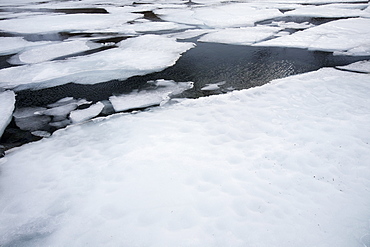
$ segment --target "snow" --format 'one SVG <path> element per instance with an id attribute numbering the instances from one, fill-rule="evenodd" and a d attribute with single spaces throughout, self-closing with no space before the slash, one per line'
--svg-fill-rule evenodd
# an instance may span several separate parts
<path id="1" fill-rule="evenodd" d="M 68 41 L 55 43 L 31 48 L 19 53 L 11 58 L 10 62 L 14 64 L 31 63 L 38 63 L 50 60 L 75 53 L 77 53 L 100 47 L 101 45 L 83 40 L 74 40 L 72 41 Z"/>
<path id="2" fill-rule="evenodd" d="M 117 79 L 123 80 L 135 75 L 143 75 L 152 72 L 159 71 L 174 64 L 179 58 L 181 54 L 194 46 L 192 43 L 179 43 L 173 38 L 169 38 L 156 35 L 143 35 L 138 37 L 128 39 L 120 42 L 119 47 L 111 49 L 85 56 L 72 58 L 61 61 L 51 61 L 2 69 L 0 72 L 0 87 L 17 90 L 21 90 L 29 88 L 45 88 L 72 82 L 82 84 L 94 84 L 110 80 Z"/>
<path id="3" fill-rule="evenodd" d="M 201 37 L 198 41 L 205 42 L 226 43 L 226 44 L 249 45 L 264 40 L 273 36 L 283 28 L 263 26 L 255 26 L 257 27 L 233 28 L 228 28 L 207 34 Z"/>
<path id="4" fill-rule="evenodd" d="M 370 73 L 370 61 L 368 60 L 366 61 L 361 61 L 344 66 L 337 66 L 337 68 L 352 71 L 366 73 Z"/>
<path id="5" fill-rule="evenodd" d="M 147 90 L 137 91 L 127 94 L 116 96 L 111 96 L 109 99 L 112 104 L 115 111 L 117 112 L 146 107 L 150 106 L 163 104 L 167 102 L 170 98 L 172 96 L 178 95 L 184 91 L 193 87 L 193 82 L 177 82 L 166 80 L 158 80 L 152 83 L 157 87 L 155 89 Z"/>
<path id="6" fill-rule="evenodd" d="M 346 19 L 333 21 L 317 26 L 301 31 L 296 32 L 288 36 L 285 36 L 255 44 L 258 46 L 277 46 L 288 47 L 307 48 L 311 50 L 332 51 L 346 51 L 352 49 L 359 49 L 362 47 L 369 47 L 370 39 L 370 29 L 368 28 L 370 24 L 370 19 L 360 18 L 354 18 L 350 19 Z"/>
<path id="7" fill-rule="evenodd" d="M 100 102 L 98 102 L 94 104 L 85 109 L 78 109 L 71 112 L 69 117 L 72 121 L 73 123 L 77 123 L 85 121 L 97 116 L 98 115 L 100 114 L 104 107 L 104 104 Z"/>
<path id="8" fill-rule="evenodd" d="M 325 68 L 318 71 L 277 80 L 261 87 L 214 96 L 188 100 L 137 114 L 120 114 L 88 122 L 57 131 L 49 138 L 9 151 L 1 165 L 0 199 L 0 244 L 7 246 L 178 246 L 234 246 L 314 246 L 361 247 L 368 243 L 370 210 L 368 191 L 370 185 L 369 152 L 370 133 L 368 126 L 370 119 L 369 74 L 354 73 Z"/>
<path id="9" fill-rule="evenodd" d="M 3 91 L 5 92 L 0 92 L 0 103 L 1 101 L 0 109 L 0 137 L 1 137 L 5 129 L 10 122 L 12 118 L 12 114 L 15 107 L 15 95 L 13 91 Z"/>

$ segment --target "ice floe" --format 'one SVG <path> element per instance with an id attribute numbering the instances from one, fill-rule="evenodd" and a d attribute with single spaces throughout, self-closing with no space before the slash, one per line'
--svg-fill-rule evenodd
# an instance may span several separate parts
<path id="1" fill-rule="evenodd" d="M 278 21 L 274 21 L 270 24 L 268 25 L 273 26 L 275 26 L 288 29 L 305 29 L 313 27 L 314 25 L 308 22 L 297 23 L 293 22 Z"/>
<path id="2" fill-rule="evenodd" d="M 290 35 L 258 43 L 254 45 L 261 46 L 277 46 L 288 47 L 307 48 L 311 50 L 334 51 L 340 51 L 344 52 L 349 50 L 353 51 L 352 54 L 356 56 L 356 52 L 352 49 L 358 49 L 363 52 L 363 47 L 369 48 L 370 38 L 370 19 L 362 18 L 354 18 L 350 19 L 346 19 L 333 21 L 317 26 L 301 31 L 296 32 Z"/>
<path id="3" fill-rule="evenodd" d="M 0 29 L 8 32 L 19 33 L 24 33 L 28 34 L 33 33 L 44 33 L 79 30 L 96 30 L 108 28 L 112 28 L 114 26 L 119 26 L 123 23 L 142 17 L 142 14 L 127 13 L 119 15 L 107 14 L 75 14 L 71 15 L 61 14 L 47 14 L 27 17 L 21 18 L 4 20 L 0 21 Z"/>
<path id="4" fill-rule="evenodd" d="M 193 82 L 177 82 L 165 80 L 156 80 L 153 84 L 157 88 L 147 90 L 137 91 L 131 93 L 118 96 L 111 96 L 109 99 L 113 106 L 116 112 L 124 111 L 133 109 L 144 108 L 150 106 L 158 105 L 166 103 L 171 97 L 181 93 L 193 87 Z"/>
<path id="5" fill-rule="evenodd" d="M 310 6 L 302 8 L 300 8 L 290 11 L 284 13 L 285 16 L 294 16 L 315 17 L 336 18 L 349 17 L 358 17 L 362 15 L 362 10 L 358 9 L 348 8 L 342 8 L 334 6 L 328 5 L 329 6 L 324 5 L 322 6 Z"/>
<path id="6" fill-rule="evenodd" d="M 26 47 L 42 45 L 50 43 L 48 42 L 30 42 L 21 37 L 0 37 L 0 55 L 4 55 L 9 54 L 16 53 L 26 48 Z"/>
<path id="7" fill-rule="evenodd" d="M 0 70 L 0 87 L 7 88 L 13 88 L 16 90 L 20 90 L 28 88 L 45 88 L 72 82 L 82 84 L 93 84 L 114 79 L 119 79 L 123 80 L 135 75 L 141 75 L 161 70 L 172 65 L 177 61 L 181 54 L 194 46 L 192 43 L 179 43 L 173 38 L 169 38 L 156 35 L 143 35 L 138 37 L 125 40 L 120 42 L 119 47 L 81 57 L 72 58 L 61 61 L 53 61 L 7 68 Z"/>
<path id="8" fill-rule="evenodd" d="M 50 138 L 18 148 L 7 153 L 7 160 L 1 163 L 0 186 L 0 212 L 0 244 L 6 246 L 26 245 L 31 246 L 93 246 L 176 246 L 180 244 L 188 246 L 277 246 L 310 246 L 363 247 L 368 238 L 370 216 L 368 194 L 370 184 L 369 153 L 370 90 L 369 75 L 342 71 L 326 68 L 318 71 L 278 80 L 258 88 L 192 100 L 185 100 L 177 104 L 137 114 L 123 114 L 71 127 L 53 134 Z"/>
<path id="9" fill-rule="evenodd" d="M 210 91 L 219 90 L 221 85 L 223 85 L 227 82 L 226 81 L 222 81 L 222 82 L 210 84 L 207 84 L 207 86 L 201 88 L 201 90 L 206 91 Z"/>
<path id="10" fill-rule="evenodd" d="M 50 60 L 60 57 L 89 50 L 96 48 L 101 47 L 101 45 L 83 40 L 70 40 L 72 41 L 59 42 L 40 46 L 31 48 L 24 51 L 12 57 L 9 61 L 13 64 L 17 64 L 28 63 L 26 64 L 44 62 Z"/>
<path id="11" fill-rule="evenodd" d="M 260 26 L 255 27 L 233 28 L 228 28 L 206 34 L 197 41 L 206 42 L 224 43 L 228 44 L 249 45 L 254 43 L 259 42 L 266 39 L 272 37 L 283 28 L 276 27 Z"/>
<path id="12" fill-rule="evenodd" d="M 13 91 L 3 91 L 5 92 L 0 92 L 0 137 L 1 137 L 5 129 L 10 122 L 12 118 L 12 114 L 15 107 L 15 95 Z"/>
<path id="13" fill-rule="evenodd" d="M 370 61 L 368 60 L 366 61 L 361 61 L 344 66 L 337 66 L 337 68 L 352 71 L 366 73 L 370 73 Z"/>
<path id="14" fill-rule="evenodd" d="M 85 109 L 78 109 L 71 112 L 69 118 L 71 119 L 72 123 L 77 123 L 85 121 L 97 116 L 100 114 L 104 107 L 104 105 L 102 102 L 98 102 L 94 104 Z"/>

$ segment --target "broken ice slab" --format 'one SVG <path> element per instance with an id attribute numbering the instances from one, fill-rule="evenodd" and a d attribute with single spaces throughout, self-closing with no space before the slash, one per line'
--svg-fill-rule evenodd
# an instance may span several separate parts
<path id="1" fill-rule="evenodd" d="M 99 115 L 102 111 L 104 107 L 104 105 L 102 102 L 98 102 L 85 109 L 78 109 L 71 112 L 69 118 L 71 119 L 72 123 L 77 123 L 85 121 L 95 117 Z"/>
<path id="2" fill-rule="evenodd" d="M 0 70 L 0 87 L 17 90 L 30 89 L 28 88 L 37 89 L 51 87 L 64 84 L 71 82 L 82 84 L 94 84 L 115 79 L 123 80 L 135 75 L 142 75 L 161 70 L 167 67 L 174 65 L 182 53 L 195 46 L 193 43 L 182 43 L 178 42 L 173 38 L 169 38 L 156 35 L 143 35 L 138 37 L 125 40 L 119 43 L 119 47 L 99 52 L 89 55 L 68 59 L 61 61 L 52 61 L 35 64 L 7 68 Z"/>
<path id="3" fill-rule="evenodd" d="M 344 66 L 337 66 L 336 68 L 342 69 L 345 70 L 357 72 L 364 73 L 370 73 L 370 60 L 364 60 L 366 61 L 361 61 L 357 62 Z"/>
<path id="4" fill-rule="evenodd" d="M 142 108 L 162 104 L 168 101 L 170 97 L 181 93 L 193 87 L 193 82 L 176 82 L 169 80 L 158 80 L 152 83 L 157 87 L 149 90 L 135 91 L 131 93 L 118 96 L 112 96 L 109 98 L 116 112 Z"/>
<path id="5" fill-rule="evenodd" d="M 287 47 L 306 48 L 312 50 L 329 51 L 327 52 L 340 51 L 345 51 L 356 48 L 368 47 L 370 42 L 370 19 L 362 18 L 353 18 L 351 19 L 346 19 L 333 21 L 317 26 L 301 31 L 296 32 L 290 35 L 277 38 L 255 44 L 257 46 L 276 46 Z"/>
<path id="6" fill-rule="evenodd" d="M 12 114 L 15 106 L 15 95 L 13 91 L 3 91 L 5 92 L 0 92 L 0 137 L 1 137 L 5 129 L 10 122 L 12 118 Z"/>
<path id="7" fill-rule="evenodd" d="M 26 48 L 26 47 L 37 46 L 51 43 L 47 41 L 34 42 L 30 42 L 21 37 L 0 37 L 0 55 L 4 55 L 16 53 Z"/>
<path id="8" fill-rule="evenodd" d="M 206 34 L 197 41 L 205 42 L 224 43 L 229 44 L 246 45 L 250 45 L 254 43 L 259 42 L 273 36 L 282 29 L 278 27 L 260 26 L 255 27 L 233 28 L 229 28 L 223 29 L 213 32 Z"/>
<path id="9" fill-rule="evenodd" d="M 12 57 L 9 61 L 12 64 L 27 64 L 44 62 L 50 60 L 60 57 L 89 50 L 97 48 L 103 45 L 83 40 L 72 40 L 74 41 L 69 41 L 53 43 L 48 44 L 30 48 L 26 49 L 22 52 Z"/>

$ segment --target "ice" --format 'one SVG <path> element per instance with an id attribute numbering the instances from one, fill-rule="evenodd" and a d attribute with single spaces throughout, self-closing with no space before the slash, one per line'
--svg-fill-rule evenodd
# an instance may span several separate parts
<path id="1" fill-rule="evenodd" d="M 21 66 L 13 67 L 0 70 L 0 87 L 7 88 L 14 88 L 14 90 L 20 90 L 30 88 L 45 88 L 72 82 L 82 84 L 93 84 L 110 80 L 117 79 L 123 80 L 135 75 L 142 75 L 153 72 L 162 70 L 167 67 L 172 66 L 177 61 L 181 54 L 194 46 L 192 43 L 179 43 L 173 38 L 169 38 L 156 35 L 143 35 L 138 37 L 125 40 L 119 43 L 119 47 L 85 56 L 72 58 L 61 61 L 53 61 Z"/>
<path id="2" fill-rule="evenodd" d="M 69 15 L 63 14 L 49 14 L 39 15 L 21 18 L 4 20 L 0 21 L 0 29 L 8 32 L 32 34 L 35 33 L 45 33 L 66 31 L 85 30 L 97 30 L 117 26 L 119 27 L 121 24 L 142 17 L 142 14 L 127 13 L 118 15 L 110 14 L 73 14 Z"/>
<path id="3" fill-rule="evenodd" d="M 205 25 L 209 27 L 219 28 L 234 27 L 249 26 L 253 26 L 256 22 L 268 19 L 279 17 L 283 15 L 278 9 L 260 9 L 252 7 L 248 4 L 242 3 L 234 3 L 232 4 L 227 4 L 219 6 L 211 7 L 202 7 L 194 9 L 194 18 L 201 21 Z"/>
<path id="4" fill-rule="evenodd" d="M 324 5 L 322 6 L 309 6 L 304 8 L 300 8 L 290 11 L 284 13 L 284 15 L 289 16 L 301 16 L 318 17 L 333 18 L 354 17 L 358 17 L 362 15 L 362 10 L 358 9 L 348 8 L 344 8 L 345 6 L 342 7 L 338 6 Z"/>
<path id="5" fill-rule="evenodd" d="M 9 61 L 14 64 L 31 63 L 38 63 L 43 62 L 64 56 L 85 51 L 96 48 L 100 47 L 102 45 L 91 42 L 88 42 L 84 40 L 76 40 L 72 41 L 68 41 L 50 44 L 36 47 L 28 49 L 14 56 Z"/>
<path id="6" fill-rule="evenodd" d="M 219 90 L 221 85 L 223 85 L 227 82 L 226 81 L 222 81 L 222 82 L 210 84 L 207 84 L 207 86 L 201 88 L 201 90 L 206 91 L 210 91 Z"/>
<path id="7" fill-rule="evenodd" d="M 119 114 L 103 119 L 98 119 L 57 131 L 49 138 L 9 151 L 1 165 L 0 190 L 0 245 L 7 246 L 177 246 L 246 246 L 312 246 L 361 247 L 367 242 L 369 213 L 368 189 L 370 185 L 369 152 L 370 91 L 369 74 L 352 73 L 326 68 L 321 70 L 274 81 L 261 87 L 196 99 L 188 99 L 176 104 L 135 114 Z"/>
<path id="8" fill-rule="evenodd" d="M 334 51 L 342 51 L 342 52 L 353 49 L 360 49 L 364 47 L 368 48 L 370 41 L 370 29 L 368 28 L 370 25 L 370 19 L 360 18 L 355 18 L 351 19 L 346 19 L 333 21 L 317 26 L 301 31 L 296 32 L 290 35 L 254 44 L 260 46 L 277 46 L 288 47 L 307 48 L 311 50 Z"/>
<path id="9" fill-rule="evenodd" d="M 15 95 L 13 91 L 3 91 L 5 92 L 0 92 L 0 103 L 1 101 L 0 108 L 0 137 L 1 137 L 6 127 L 7 127 L 10 122 L 12 118 L 12 114 L 15 106 Z"/>
<path id="10" fill-rule="evenodd" d="M 72 123 L 77 123 L 85 121 L 97 116 L 98 115 L 100 114 L 104 107 L 104 104 L 100 102 L 98 102 L 94 104 L 85 109 L 81 109 L 75 110 L 71 112 L 69 117 L 72 121 Z"/>
<path id="11" fill-rule="evenodd" d="M 50 116 L 54 116 L 65 117 L 72 111 L 76 109 L 79 106 L 75 103 L 71 103 L 69 104 L 63 105 L 56 107 L 48 109 L 42 112 L 42 114 Z"/>
<path id="12" fill-rule="evenodd" d="M 225 43 L 227 44 L 250 45 L 254 43 L 259 42 L 273 36 L 282 29 L 277 27 L 259 26 L 254 27 L 236 28 L 228 28 L 207 34 L 201 37 L 198 41 L 205 42 Z"/>
<path id="13" fill-rule="evenodd" d="M 21 37 L 0 37 L 0 55 L 5 55 L 15 53 L 22 50 L 27 47 L 41 45 L 49 43 L 50 42 L 30 42 Z"/>
<path id="14" fill-rule="evenodd" d="M 305 29 L 313 27 L 314 25 L 308 22 L 297 23 L 293 22 L 278 21 L 274 21 L 269 25 L 273 26 L 277 26 L 282 28 L 293 29 Z"/>
<path id="15" fill-rule="evenodd" d="M 189 29 L 191 30 L 186 30 L 182 32 L 173 33 L 168 35 L 168 37 L 173 37 L 177 39 L 188 39 L 196 37 L 210 32 L 214 32 L 216 30 L 212 29 Z"/>
<path id="16" fill-rule="evenodd" d="M 337 68 L 352 71 L 366 73 L 370 73 L 370 61 L 368 60 L 366 61 L 360 61 L 349 65 L 343 66 L 337 66 Z"/>
<path id="17" fill-rule="evenodd" d="M 111 96 L 109 99 L 113 106 L 116 112 L 124 111 L 133 109 L 144 108 L 150 106 L 158 105 L 166 103 L 171 97 L 181 93 L 193 87 L 193 82 L 177 82 L 165 80 L 158 80 L 152 83 L 156 87 L 153 89 L 146 90 L 131 92 L 133 93 L 117 96 Z"/>

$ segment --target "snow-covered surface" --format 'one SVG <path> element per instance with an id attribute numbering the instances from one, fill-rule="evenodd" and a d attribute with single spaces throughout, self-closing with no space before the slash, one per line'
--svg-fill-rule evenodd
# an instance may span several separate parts
<path id="1" fill-rule="evenodd" d="M 131 109 L 142 108 L 150 106 L 163 104 L 167 102 L 170 98 L 170 97 L 181 93 L 184 91 L 193 87 L 193 82 L 177 82 L 166 80 L 158 80 L 152 83 L 157 87 L 155 89 L 138 91 L 118 96 L 111 96 L 109 99 L 112 104 L 115 111 L 117 112 L 129 110 Z"/>
<path id="2" fill-rule="evenodd" d="M 7 68 L 0 70 L 0 87 L 7 88 L 13 88 L 16 90 L 20 90 L 28 88 L 42 88 L 55 86 L 71 82 L 83 84 L 93 84 L 115 79 L 120 79 L 122 80 L 135 75 L 141 75 L 161 70 L 172 65 L 177 61 L 181 54 L 194 46 L 192 43 L 182 43 L 178 42 L 173 38 L 169 38 L 156 35 L 143 35 L 138 37 L 125 40 L 120 43 L 119 47 L 85 56 L 73 58 L 61 61 L 53 61 Z"/>
<path id="3" fill-rule="evenodd" d="M 344 66 L 337 66 L 337 68 L 342 69 L 358 72 L 366 73 L 370 73 L 370 61 L 368 60 L 366 61 L 361 61 Z"/>
<path id="4" fill-rule="evenodd" d="M 0 244 L 7 246 L 179 246 L 245 246 L 315 246 L 358 247 L 369 246 L 369 221 L 370 217 L 369 190 L 370 182 L 369 153 L 370 90 L 369 75 L 342 71 L 326 68 L 318 71 L 277 80 L 262 87 L 192 100 L 136 114 L 121 114 L 58 131 L 49 138 L 11 151 L 1 165 L 0 199 Z"/>
<path id="5" fill-rule="evenodd" d="M 0 137 L 1 137 L 5 129 L 10 122 L 12 118 L 12 114 L 15 107 L 15 95 L 13 91 L 6 91 L 4 92 L 0 92 Z"/>
<path id="6" fill-rule="evenodd" d="M 245 45 L 249 45 L 266 39 L 273 36 L 282 29 L 277 27 L 259 26 L 254 27 L 236 28 L 228 28 L 224 29 L 204 35 L 197 41 L 206 42 L 211 42 L 231 44 Z"/>
<path id="7" fill-rule="evenodd" d="M 317 26 L 301 31 L 296 32 L 290 35 L 258 43 L 254 45 L 261 46 L 277 46 L 288 47 L 307 48 L 312 50 L 335 51 L 346 51 L 351 49 L 360 48 L 363 46 L 368 47 L 370 42 L 370 19 L 362 18 L 354 18 L 352 19 L 346 19 L 333 21 Z"/>
<path id="8" fill-rule="evenodd" d="M 73 123 L 77 123 L 85 121 L 97 116 L 98 115 L 100 114 L 104 107 L 104 104 L 100 102 L 98 102 L 94 104 L 85 109 L 81 109 L 75 110 L 71 112 L 69 117 Z"/>
<path id="9" fill-rule="evenodd" d="M 47 44 L 50 42 L 30 42 L 21 37 L 0 37 L 0 55 L 5 55 L 15 53 L 22 50 L 27 47 L 31 46 L 35 46 L 40 45 Z"/>
<path id="10" fill-rule="evenodd" d="M 361 16 L 363 12 L 359 9 L 347 8 L 342 8 L 339 6 L 324 5 L 322 6 L 311 6 L 303 8 L 300 8 L 284 13 L 287 16 L 302 16 L 317 17 L 334 18 L 353 17 L 357 17 Z"/>

